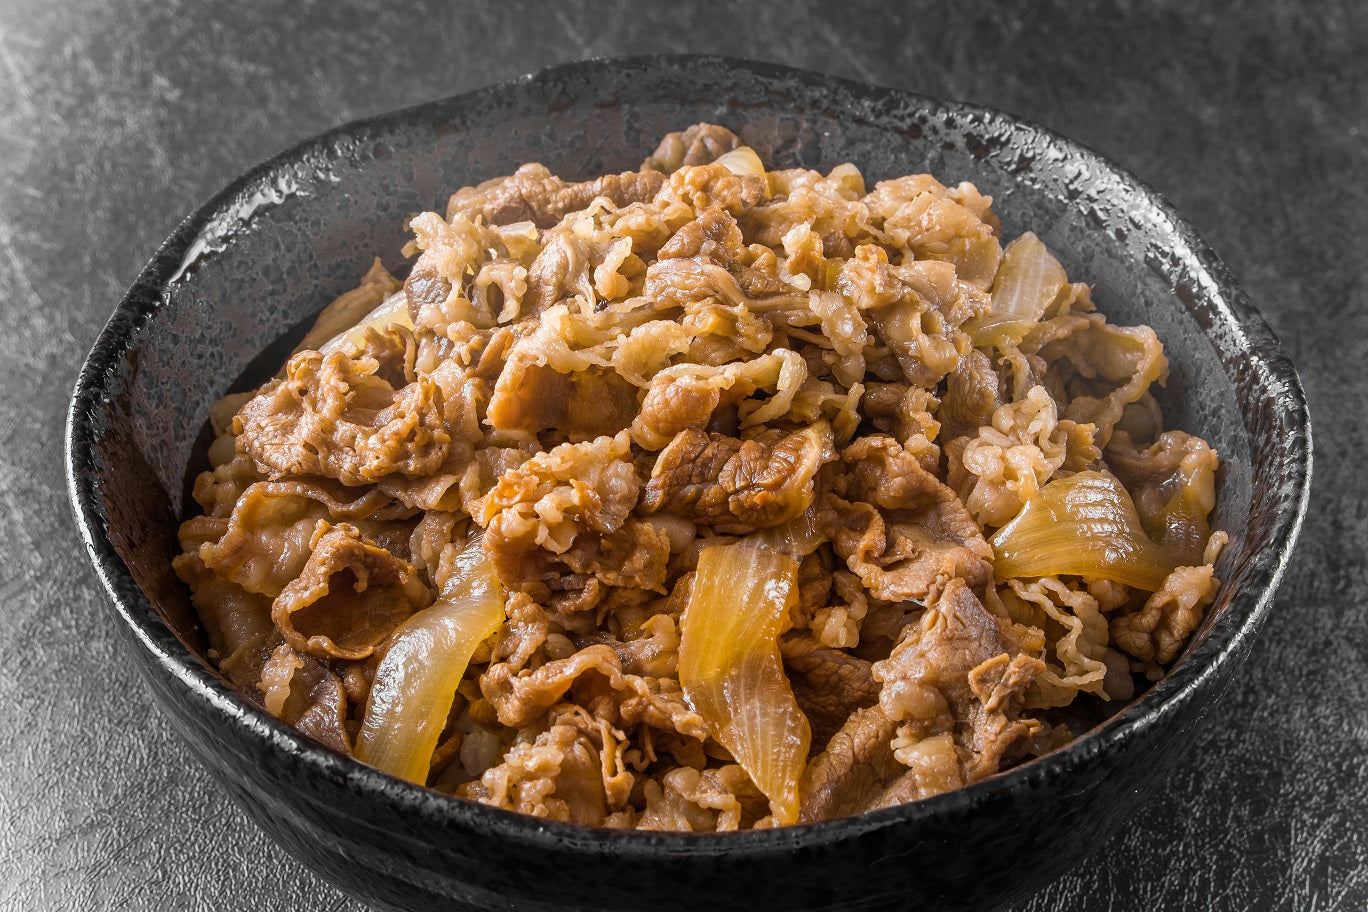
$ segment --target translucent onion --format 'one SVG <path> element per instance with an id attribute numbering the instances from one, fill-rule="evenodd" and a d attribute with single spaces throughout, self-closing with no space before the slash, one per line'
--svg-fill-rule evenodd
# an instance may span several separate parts
<path id="1" fill-rule="evenodd" d="M 389 324 L 397 324 L 409 328 L 413 327 L 405 292 L 399 291 L 389 297 L 352 327 L 331 338 L 318 349 L 324 355 L 341 349 L 345 346 L 359 346 L 363 344 L 367 330 L 372 327 L 378 327 Z"/>
<path id="2" fill-rule="evenodd" d="M 808 756 L 810 729 L 783 670 L 777 639 L 798 597 L 796 560 L 767 548 L 739 543 L 707 547 L 702 551 L 681 626 L 678 674 L 687 701 L 709 724 L 713 737 L 729 751 L 768 799 L 777 822 L 793 824 L 798 818 L 798 783 Z"/>
<path id="3" fill-rule="evenodd" d="M 433 752 L 448 718 L 456 693 L 475 648 L 505 621 L 505 592 L 496 580 L 478 537 L 458 554 L 437 603 L 413 615 L 394 631 L 388 650 L 379 664 L 367 703 L 364 721 L 356 739 L 355 753 L 357 758 L 390 774 L 423 785 L 426 781 Z"/>
<path id="4" fill-rule="evenodd" d="M 761 546 L 797 559 L 808 556 L 829 539 L 818 526 L 815 503 L 793 520 L 755 532 L 744 540 L 748 543 Z"/>
<path id="5" fill-rule="evenodd" d="M 1141 487 L 1136 496 L 1139 513 L 1151 537 L 1167 546 L 1185 548 L 1188 553 L 1201 553 L 1211 535 L 1208 518 L 1215 505 L 1215 474 L 1219 466 L 1215 451 L 1197 438 L 1189 438 L 1188 443 L 1191 448 L 1183 457 L 1173 474 L 1156 485 Z"/>
<path id="6" fill-rule="evenodd" d="M 1041 317 L 1068 281 L 1064 269 L 1032 232 L 1026 232 L 1007 246 L 995 279 L 992 291 L 992 308 L 989 313 L 968 323 L 965 328 L 971 335 L 975 346 L 982 347 L 1019 342 Z"/>
<path id="7" fill-rule="evenodd" d="M 740 146 L 717 158 L 715 163 L 723 166 L 738 176 L 752 175 L 765 177 L 765 169 L 763 163 L 757 153 L 750 146 Z"/>
<path id="8" fill-rule="evenodd" d="M 995 534 L 990 541 L 995 553 L 994 570 L 998 580 L 1068 575 L 1110 580 L 1151 592 L 1158 590 L 1175 567 L 1201 564 L 1203 542 L 1192 542 L 1193 536 L 1178 536 L 1170 543 L 1157 543 L 1147 535 L 1130 494 L 1113 475 L 1096 471 L 1087 471 L 1050 482 L 1031 496 L 1017 516 Z"/>

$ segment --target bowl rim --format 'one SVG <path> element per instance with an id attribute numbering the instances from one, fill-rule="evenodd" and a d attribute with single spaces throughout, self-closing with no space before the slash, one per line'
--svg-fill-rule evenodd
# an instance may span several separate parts
<path id="1" fill-rule="evenodd" d="M 587 59 L 552 67 L 481 88 L 345 123 L 295 144 L 243 173 L 184 219 L 156 251 L 117 305 L 81 368 L 66 417 L 65 456 L 68 492 L 86 552 L 116 612 L 141 647 L 203 707 L 241 728 L 284 761 L 385 805 L 393 812 L 435 826 L 457 824 L 500 834 L 535 848 L 586 851 L 629 859 L 659 855 L 768 855 L 847 840 L 877 830 L 958 817 L 1030 782 L 1070 775 L 1129 739 L 1145 734 L 1206 690 L 1223 666 L 1238 660 L 1269 610 L 1307 511 L 1312 470 L 1310 417 L 1297 374 L 1267 325 L 1214 252 L 1154 188 L 1084 145 L 1007 112 L 776 64 L 716 55 L 670 54 Z M 1026 137 L 1117 181 L 1151 219 L 1173 235 L 1222 323 L 1239 334 L 1240 348 L 1274 404 L 1273 425 L 1287 430 L 1290 442 L 1276 457 L 1283 502 L 1249 586 L 1238 591 L 1208 634 L 1170 673 L 1116 714 L 1058 750 L 964 788 L 923 800 L 848 817 L 769 830 L 717 834 L 622 831 L 549 821 L 468 801 L 394 778 L 308 739 L 241 695 L 168 628 L 113 547 L 104 522 L 94 445 L 102 438 L 101 409 L 126 353 L 164 304 L 163 292 L 212 241 L 229 235 L 237 199 L 291 165 L 336 157 L 339 144 L 359 136 L 381 136 L 412 122 L 476 110 L 493 100 L 614 69 L 635 69 L 666 77 L 686 78 L 702 72 L 775 80 L 832 93 L 875 112 L 890 104 L 980 119 Z"/>

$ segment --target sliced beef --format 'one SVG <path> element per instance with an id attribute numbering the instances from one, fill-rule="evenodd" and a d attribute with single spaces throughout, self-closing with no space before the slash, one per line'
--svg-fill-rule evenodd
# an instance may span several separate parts
<path id="1" fill-rule="evenodd" d="M 969 337 L 958 330 L 967 320 L 988 312 L 992 300 L 985 293 L 960 281 L 952 264 L 928 260 L 907 260 L 897 266 L 889 263 L 886 251 L 871 244 L 857 247 L 854 257 L 844 262 L 834 288 L 863 312 L 879 340 L 891 350 L 908 382 L 921 387 L 933 387 L 958 366 L 971 347 Z"/>
<path id="2" fill-rule="evenodd" d="M 546 231 L 541 249 L 528 267 L 525 312 L 531 316 L 539 315 L 564 298 L 578 294 L 588 299 L 593 298 L 593 249 L 589 243 L 569 228 L 562 227 Z"/>
<path id="3" fill-rule="evenodd" d="M 800 822 L 812 822 L 860 813 L 876 805 L 884 791 L 906 773 L 906 768 L 895 759 L 891 742 L 898 725 L 876 705 L 855 711 L 829 741 L 824 751 L 811 761 L 805 771 L 800 784 Z"/>
<path id="4" fill-rule="evenodd" d="M 459 788 L 458 793 L 467 799 L 543 818 L 585 825 L 614 825 L 611 816 L 625 811 L 634 781 L 633 773 L 622 766 L 619 745 L 622 735 L 576 706 L 564 706 L 544 728 L 523 731 L 500 763 L 484 772 L 480 778 Z"/>
<path id="5" fill-rule="evenodd" d="M 1160 589 L 1149 597 L 1141 609 L 1112 619 L 1110 629 L 1113 642 L 1129 655 L 1153 666 L 1157 663 L 1167 663 L 1176 658 L 1184 643 L 1201 622 L 1205 608 L 1215 596 L 1219 584 L 1210 565 L 1194 567 L 1179 567 L 1169 574 Z"/>
<path id="6" fill-rule="evenodd" d="M 821 749 L 846 722 L 853 712 L 873 705 L 877 701 L 879 688 L 872 675 L 870 663 L 840 650 L 828 648 L 808 637 L 797 636 L 784 639 L 780 644 L 785 669 L 800 707 L 810 723 L 813 749 Z"/>
<path id="7" fill-rule="evenodd" d="M 767 196 L 765 178 L 760 175 L 737 175 L 720 163 L 684 167 L 671 174 L 661 187 L 654 201 L 659 205 L 681 203 L 699 212 L 712 208 L 722 209 L 733 216 L 739 216 L 763 202 Z"/>
<path id="8" fill-rule="evenodd" d="M 1045 380 L 1048 387 L 1062 392 L 1061 403 L 1064 416 L 1081 424 L 1090 423 L 1097 427 L 1097 445 L 1105 447 L 1128 405 L 1143 399 L 1154 382 L 1165 383 L 1168 373 L 1168 362 L 1154 330 L 1147 326 L 1125 327 L 1108 324 L 1100 314 L 1087 314 L 1075 319 L 1077 326 L 1068 335 L 1043 344 L 1038 353 L 1049 365 Z"/>
<path id="9" fill-rule="evenodd" d="M 683 131 L 668 133 L 661 141 L 654 152 L 643 161 L 641 169 L 671 173 L 683 166 L 692 166 L 710 163 L 741 145 L 740 139 L 730 129 L 709 123 L 697 123 Z"/>
<path id="10" fill-rule="evenodd" d="M 566 373 L 536 362 L 534 356 L 520 352 L 511 359 L 495 386 L 487 414 L 490 425 L 498 429 L 529 431 L 535 433 L 552 432 L 570 439 L 582 439 L 615 434 L 632 423 L 638 412 L 637 389 L 610 369 L 590 368 L 583 371 Z"/>
<path id="11" fill-rule="evenodd" d="M 751 297 L 735 276 L 724 267 L 710 259 L 688 257 L 653 262 L 648 266 L 643 288 L 643 295 L 652 300 L 658 309 L 680 308 L 703 302 L 720 301 L 733 306 L 751 302 Z M 797 306 L 806 304 L 807 294 L 780 294 L 780 287 L 764 279 L 763 293 L 771 293 L 779 302 Z"/>
<path id="12" fill-rule="evenodd" d="M 376 373 L 380 366 L 375 360 L 353 360 L 338 351 L 325 356 L 315 351 L 304 351 L 289 361 L 285 379 L 271 382 L 241 410 L 235 422 L 239 428 L 237 449 L 251 456 L 258 469 L 272 479 L 292 475 L 324 475 L 350 485 L 369 484 L 392 474 L 414 476 L 434 473 L 447 457 L 450 438 L 443 421 L 442 391 L 426 376 L 397 389 Z"/>
<path id="13" fill-rule="evenodd" d="M 733 361 L 717 366 L 687 363 L 663 369 L 651 378 L 639 412 L 632 424 L 632 436 L 637 445 L 657 451 L 686 429 L 701 430 L 711 423 L 715 412 L 735 413 L 739 403 L 759 390 L 774 388 L 774 397 L 763 407 L 772 412 L 786 410 L 807 374 L 800 356 L 790 351 L 766 354 L 748 361 Z M 749 343 L 738 325 L 737 338 L 728 341 Z"/>
<path id="14" fill-rule="evenodd" d="M 712 378 L 700 378 L 692 374 L 671 379 L 658 374 L 649 387 L 640 409 L 632 424 L 632 434 L 635 441 L 645 447 L 659 449 L 687 429 L 701 430 L 706 426 L 726 394 L 728 399 L 738 400 L 754 392 L 754 386 L 744 378 L 738 376 L 731 386 L 720 385 Z"/>
<path id="15" fill-rule="evenodd" d="M 692 261 L 700 270 L 709 265 L 715 265 L 726 270 L 746 297 L 756 299 L 795 293 L 800 290 L 769 272 L 753 267 L 754 256 L 746 246 L 736 219 L 724 208 L 711 206 L 699 212 L 697 218 L 683 225 L 658 252 L 657 269 L 666 268 L 677 272 L 683 264 L 673 264 L 669 261 Z M 659 283 L 658 274 L 654 284 Z"/>
<path id="16" fill-rule="evenodd" d="M 728 764 L 719 768 L 700 770 L 686 766 L 670 770 L 655 780 L 647 781 L 644 791 L 646 806 L 637 825 L 638 829 L 692 832 L 732 831 L 752 825 L 768 812 L 768 799 L 756 788 L 748 775 L 738 764 Z"/>
<path id="17" fill-rule="evenodd" d="M 386 550 L 364 540 L 356 527 L 345 523 L 334 526 L 320 520 L 311 543 L 312 552 L 299 577 L 284 588 L 272 605 L 272 619 L 290 647 L 318 658 L 364 659 L 406 618 L 432 601 L 432 594 L 409 564 Z"/>
<path id="18" fill-rule="evenodd" d="M 972 782 L 997 772 L 1005 760 L 1011 759 L 1042 726 L 1038 721 L 1021 717 L 1025 689 L 1046 668 L 1042 661 L 1024 653 L 1005 626 L 989 613 L 962 580 L 953 580 L 933 602 L 919 624 L 908 627 L 888 658 L 873 665 L 873 677 L 884 685 L 879 698 L 880 709 L 893 721 L 906 723 L 899 734 L 912 744 L 934 735 L 953 734 L 966 782 Z"/>
<path id="19" fill-rule="evenodd" d="M 631 457 L 626 433 L 613 437 L 600 437 L 582 443 L 562 444 L 504 472 L 472 517 L 487 530 L 486 549 L 491 553 L 510 546 L 543 547 L 554 553 L 565 553 L 582 531 L 609 533 L 619 529 L 636 503 L 640 483 Z"/>
<path id="20" fill-rule="evenodd" d="M 862 415 L 876 429 L 892 437 L 909 450 L 928 471 L 935 471 L 939 465 L 940 448 L 931 441 L 945 437 L 939 418 L 944 409 L 942 404 L 938 410 L 934 392 L 903 383 L 869 383 L 858 404 Z"/>
<path id="21" fill-rule="evenodd" d="M 613 649 L 605 644 L 595 644 L 580 650 L 567 658 L 548 661 L 534 669 L 518 668 L 513 661 L 493 663 L 480 679 L 480 688 L 504 725 L 521 726 L 537 718 L 561 701 L 572 688 L 580 688 L 587 696 L 597 693 L 608 698 L 600 701 L 580 699 L 586 703 L 595 703 L 600 714 L 614 725 L 629 727 L 642 724 L 702 741 L 709 731 L 701 717 L 689 708 L 676 680 L 625 674 Z"/>
<path id="22" fill-rule="evenodd" d="M 473 187 L 464 188 L 452 196 L 448 205 L 448 220 L 460 215 L 472 220 L 483 219 L 485 224 L 502 225 L 531 220 L 538 228 L 550 228 L 570 212 L 585 208 L 594 198 L 605 197 L 618 207 L 652 199 L 664 184 L 664 176 L 657 171 L 648 170 L 607 175 L 582 183 L 567 183 L 540 164 L 533 163 L 522 166 L 510 176 L 496 178 Z"/>
<path id="23" fill-rule="evenodd" d="M 604 644 L 581 650 L 568 658 L 550 661 L 533 670 L 520 672 L 510 663 L 493 664 L 480 679 L 482 692 L 494 707 L 502 724 L 518 728 L 558 703 L 583 675 L 593 672 L 612 680 L 621 678 L 621 667 L 613 650 Z"/>
<path id="24" fill-rule="evenodd" d="M 595 607 L 610 587 L 663 592 L 670 553 L 670 539 L 664 531 L 647 522 L 630 520 L 614 532 L 578 537 L 570 548 L 558 555 L 544 548 L 524 548 L 491 542 L 490 552 L 497 575 L 506 587 L 555 601 L 561 610 L 586 610 Z"/>
<path id="25" fill-rule="evenodd" d="M 592 608 L 602 594 L 602 586 L 661 587 L 669 554 L 669 537 L 652 527 L 623 527 L 637 500 L 640 484 L 626 433 L 575 444 L 563 444 L 508 469 L 475 506 L 473 518 L 486 529 L 484 547 L 503 585 L 544 599 L 552 592 L 573 592 L 585 600 L 580 609 Z"/>
<path id="26" fill-rule="evenodd" d="M 420 314 L 439 310 L 449 297 L 453 289 L 451 282 L 442 274 L 433 258 L 424 255 L 416 262 L 404 284 L 405 291 L 411 314 Z"/>
<path id="27" fill-rule="evenodd" d="M 836 551 L 876 598 L 892 602 L 930 599 L 954 578 L 978 585 L 990 578 L 993 553 L 976 523 L 954 493 L 921 465 L 915 456 L 890 437 L 858 438 L 841 456 L 846 473 L 835 480 L 833 492 L 826 497 L 822 514 Z"/>
<path id="28" fill-rule="evenodd" d="M 1002 250 L 997 236 L 1001 228 L 990 207 L 992 198 L 981 195 L 973 185 L 965 183 L 949 189 L 928 174 L 918 174 L 880 182 L 866 198 L 871 216 L 880 224 L 885 242 L 905 250 L 904 260 L 938 260 L 952 263 L 961 280 L 985 291 L 991 286 L 1002 259 Z"/>
<path id="29" fill-rule="evenodd" d="M 679 434 L 661 453 L 642 495 L 640 509 L 646 515 L 658 512 L 684 517 L 723 533 L 743 534 L 794 519 L 811 505 L 814 495 L 813 478 L 831 451 L 830 429 L 813 427 L 796 433 L 768 432 L 755 439 L 745 440 L 689 429 Z"/>
<path id="30" fill-rule="evenodd" d="M 989 424 L 993 413 L 1005 403 L 1002 387 L 1002 379 L 995 369 L 989 356 L 976 349 L 969 352 L 947 379 L 947 390 L 937 414 L 944 429 L 946 440 L 967 433 L 977 434 L 979 428 Z"/>
<path id="31" fill-rule="evenodd" d="M 323 663 L 309 655 L 302 654 L 283 642 L 273 651 L 261 670 L 260 687 L 263 706 L 276 717 L 329 747 L 345 754 L 351 754 L 351 737 L 346 727 L 348 701 L 341 679 Z"/>

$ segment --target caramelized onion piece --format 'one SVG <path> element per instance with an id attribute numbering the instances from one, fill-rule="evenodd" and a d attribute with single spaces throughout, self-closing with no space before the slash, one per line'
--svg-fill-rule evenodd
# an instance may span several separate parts
<path id="1" fill-rule="evenodd" d="M 1050 482 L 1030 497 L 1020 513 L 990 539 L 996 557 L 994 567 L 997 579 L 1075 575 L 1093 579 L 1106 579 L 1154 592 L 1176 567 L 1200 565 L 1205 542 L 1176 530 L 1161 543 L 1149 538 L 1130 495 L 1113 475 L 1096 471 L 1087 471 Z"/>
<path id="2" fill-rule="evenodd" d="M 378 667 L 368 700 L 364 721 L 355 741 L 357 758 L 392 775 L 425 785 L 434 749 L 448 717 L 459 684 L 476 647 L 505 621 L 505 593 L 494 575 L 478 537 L 457 553 L 437 603 L 413 615 L 392 633 L 390 645 Z"/>
<path id="3" fill-rule="evenodd" d="M 765 177 L 765 169 L 762 161 L 756 152 L 749 146 L 740 146 L 716 158 L 715 163 L 725 167 L 734 174 L 741 176 L 749 175 Z"/>
<path id="4" fill-rule="evenodd" d="M 800 560 L 813 552 L 829 539 L 819 526 L 817 515 L 817 505 L 813 504 L 795 518 L 775 526 L 760 530 L 747 537 L 745 541 L 753 545 L 762 546 Z"/>
<path id="5" fill-rule="evenodd" d="M 1017 344 L 1041 317 L 1068 281 L 1064 269 L 1035 235 L 1028 230 L 1006 247 L 992 290 L 992 308 L 989 313 L 966 324 L 965 329 L 970 332 L 975 346 L 981 348 L 1008 343 Z"/>
<path id="6" fill-rule="evenodd" d="M 364 343 L 367 330 L 373 327 L 378 328 L 391 324 L 397 324 L 411 329 L 413 325 L 408 306 L 407 294 L 401 290 L 392 295 L 350 328 L 339 333 L 320 346 L 319 351 L 324 355 L 340 350 L 345 346 L 359 347 Z"/>
<path id="7" fill-rule="evenodd" d="M 777 823 L 794 824 L 798 814 L 798 782 L 806 762 L 810 741 L 810 725 L 799 707 L 783 668 L 776 639 L 798 597 L 798 562 L 771 549 L 744 544 L 707 546 L 701 553 L 681 627 L 678 672 L 683 691 L 691 707 L 707 721 L 714 738 L 728 750 L 769 800 Z"/>

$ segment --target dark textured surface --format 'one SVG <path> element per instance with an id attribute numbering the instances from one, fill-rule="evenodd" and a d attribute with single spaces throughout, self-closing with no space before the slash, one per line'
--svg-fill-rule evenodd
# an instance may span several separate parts
<path id="1" fill-rule="evenodd" d="M 681 49 L 744 53 L 1013 110 L 1096 147 L 1156 186 L 1190 218 L 1252 294 L 1300 368 L 1318 421 L 1318 485 L 1299 557 L 1239 683 L 1192 747 L 1187 768 L 1090 861 L 1022 908 L 1361 909 L 1368 901 L 1364 662 L 1368 623 L 1360 609 L 1368 522 L 1353 453 L 1366 436 L 1355 411 L 1365 394 L 1364 167 L 1368 162 L 1368 25 L 1360 7 L 1257 4 L 1185 16 L 1186 5 L 1132 8 L 1127 17 L 1081 14 L 1072 4 L 1024 21 L 1018 13 L 890 16 L 843 6 L 849 21 L 835 34 L 819 11 L 742 15 L 746 25 L 682 16 L 549 12 L 538 22 L 515 11 L 370 14 L 341 4 L 296 13 L 289 23 L 242 6 L 92 7 L 11 4 L 0 10 L 0 277 L 12 337 L 4 350 L 4 567 L 0 700 L 11 735 L 0 746 L 7 787 L 0 791 L 0 903 L 22 908 L 347 907 L 349 903 L 281 857 L 190 763 L 113 647 L 114 625 L 79 557 L 60 482 L 60 418 L 68 381 L 114 301 L 176 219 L 246 166 L 323 126 L 588 54 Z"/>

